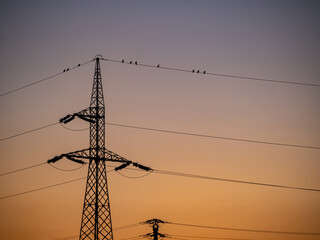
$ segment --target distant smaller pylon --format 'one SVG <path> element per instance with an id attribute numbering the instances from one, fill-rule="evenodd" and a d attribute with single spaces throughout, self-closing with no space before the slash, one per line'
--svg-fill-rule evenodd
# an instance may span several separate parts
<path id="1" fill-rule="evenodd" d="M 163 238 L 167 237 L 167 235 L 159 233 L 159 225 L 165 223 L 166 223 L 166 222 L 159 219 L 152 219 L 148 220 L 142 223 L 145 224 L 150 224 L 152 226 L 153 230 L 153 232 L 151 233 L 149 233 L 145 235 L 142 236 L 144 237 L 153 238 L 153 240 L 158 240 L 160 236 L 161 237 Z"/>

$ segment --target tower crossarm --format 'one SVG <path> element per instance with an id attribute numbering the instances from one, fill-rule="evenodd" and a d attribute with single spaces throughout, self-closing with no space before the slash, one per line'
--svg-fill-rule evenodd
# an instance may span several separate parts
<path id="1" fill-rule="evenodd" d="M 149 167 L 143 165 L 136 162 L 134 162 L 123 157 L 117 154 L 112 152 L 112 151 L 105 149 L 104 154 L 105 152 L 105 155 L 106 161 L 117 162 L 123 163 L 123 164 L 115 168 L 116 171 L 120 170 L 132 164 L 133 166 L 141 169 L 145 171 L 153 171 L 153 169 Z"/>
<path id="2" fill-rule="evenodd" d="M 132 165 L 145 171 L 152 171 L 153 169 L 151 168 L 138 163 L 127 159 L 109 150 L 105 149 L 104 152 L 104 157 L 98 159 L 101 161 L 106 161 L 122 163 L 123 164 L 115 168 L 116 172 L 130 165 Z M 74 162 L 82 164 L 86 164 L 87 163 L 83 160 L 93 160 L 97 158 L 90 155 L 90 148 L 86 149 L 84 149 L 77 151 L 66 153 L 56 156 L 46 162 L 51 163 L 49 164 L 54 163 L 62 159 L 62 158 L 66 158 Z"/>
<path id="3" fill-rule="evenodd" d="M 89 159 L 91 158 L 89 154 L 90 149 L 84 149 L 82 150 L 66 153 L 56 156 L 46 162 L 50 164 L 53 163 L 54 163 L 65 157 L 66 158 L 77 163 L 83 164 L 87 163 L 82 160 L 85 159 Z"/>
<path id="4" fill-rule="evenodd" d="M 154 240 L 155 234 L 156 233 L 147 233 L 149 234 L 141 235 L 141 237 L 146 238 L 153 238 Z M 159 233 L 158 231 L 156 234 L 156 237 L 160 237 L 164 238 L 171 237 L 168 235 Z"/>
<path id="5" fill-rule="evenodd" d="M 64 117 L 59 120 L 60 123 L 66 124 L 75 119 L 75 117 L 77 117 L 81 119 L 90 123 L 95 123 L 96 116 L 90 114 L 91 110 L 91 107 L 86 108 L 78 112 L 72 114 L 68 114 L 68 115 Z"/>
<path id="6" fill-rule="evenodd" d="M 152 225 L 156 224 L 169 223 L 167 222 L 159 219 L 153 218 L 155 219 L 151 219 L 144 222 L 141 222 L 141 224 L 151 224 Z"/>
<path id="7" fill-rule="evenodd" d="M 127 162 L 131 162 L 131 161 L 111 151 L 107 149 L 104 150 L 105 156 L 107 161 L 117 162 L 121 162 L 123 163 Z"/>

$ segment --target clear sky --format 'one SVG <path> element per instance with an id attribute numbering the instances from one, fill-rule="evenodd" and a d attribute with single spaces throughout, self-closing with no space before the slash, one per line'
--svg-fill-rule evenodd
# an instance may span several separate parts
<path id="1" fill-rule="evenodd" d="M 209 72 L 305 83 L 320 84 L 320 1 L 287 1 L 175 0 L 149 1 L 145 0 L 125 1 L 70 1 L 0 1 L 0 94 L 55 74 L 89 60 L 100 54 L 105 58 L 187 69 L 200 69 Z M 102 61 L 101 66 L 106 106 L 107 122 L 210 135 L 303 145 L 320 146 L 320 87 L 261 82 L 147 68 Z M 118 227 L 141 222 L 153 218 L 174 222 L 225 227 L 307 232 L 320 232 L 320 194 L 316 192 L 281 189 L 154 174 L 141 178 L 126 178 L 111 171 L 108 176 L 113 226 Z M 224 178 L 320 189 L 320 150 L 268 145 L 186 136 L 107 126 L 106 139 L 107 148 L 129 159 L 154 168 Z M 0 139 L 56 122 L 60 118 L 89 106 L 94 67 L 94 62 L 17 92 L 0 97 Z M 85 185 L 85 180 L 28 194 L 0 200 L 0 239 L 51 240 L 79 234 Z M 0 142 L 0 174 L 44 162 L 56 155 L 89 147 L 88 131 L 69 131 L 58 124 L 46 129 Z M 32 169 L 0 177 L 0 197 L 30 190 L 86 176 L 87 166 L 75 171 L 61 171 L 46 165 Z M 305 236 L 269 234 L 193 228 L 163 225 L 161 233 L 263 240 L 316 240 L 320 236 Z M 113 237 L 117 240 L 148 233 L 152 228 L 142 226 L 115 232 Z M 63 160 L 55 165 L 62 169 L 75 169 L 77 165 Z M 67 126 L 72 129 L 82 129 L 88 126 L 78 119 Z M 125 176 L 140 176 L 140 173 L 123 170 Z"/>

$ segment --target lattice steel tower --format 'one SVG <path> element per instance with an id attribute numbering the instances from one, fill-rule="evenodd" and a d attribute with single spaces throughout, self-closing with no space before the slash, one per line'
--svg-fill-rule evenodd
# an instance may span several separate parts
<path id="1" fill-rule="evenodd" d="M 80 239 L 91 239 L 89 235 L 93 235 L 95 239 L 113 239 L 109 197 L 107 182 L 106 169 L 104 158 L 105 146 L 105 109 L 103 91 L 100 67 L 99 56 L 96 60 L 93 85 L 89 110 L 89 114 L 94 121 L 90 122 L 90 144 L 89 155 L 90 159 L 89 163 L 83 210 L 80 235 Z"/>
<path id="2" fill-rule="evenodd" d="M 100 59 L 104 59 L 99 54 L 95 59 L 95 65 L 94 78 L 90 103 L 90 107 L 76 113 L 68 115 L 60 120 L 60 123 L 65 124 L 77 117 L 90 123 L 90 148 L 59 155 L 48 161 L 48 163 L 53 163 L 64 157 L 72 161 L 83 164 L 88 162 L 88 172 L 85 193 L 80 234 L 79 240 L 83 240 L 87 239 L 94 240 L 113 240 L 112 224 L 111 219 L 110 206 L 105 162 L 109 161 L 122 163 L 122 165 L 115 168 L 116 171 L 123 169 L 131 164 L 144 170 L 151 171 L 152 169 L 128 160 L 110 151 L 105 148 L 105 108 L 101 75 L 100 64 Z"/>

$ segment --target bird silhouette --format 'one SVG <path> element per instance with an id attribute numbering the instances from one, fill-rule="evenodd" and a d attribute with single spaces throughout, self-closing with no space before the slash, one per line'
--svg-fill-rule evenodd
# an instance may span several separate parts
<path id="1" fill-rule="evenodd" d="M 122 63 L 124 63 L 124 60 L 122 60 Z"/>
<path id="2" fill-rule="evenodd" d="M 192 73 L 196 72 L 194 71 L 196 70 L 192 70 Z"/>
<path id="3" fill-rule="evenodd" d="M 130 61 L 130 64 L 132 64 L 132 61 Z"/>
<path id="4" fill-rule="evenodd" d="M 205 74 L 207 72 L 205 71 L 202 73 Z"/>
<path id="5" fill-rule="evenodd" d="M 67 68 L 67 71 L 69 71 L 69 68 Z"/>
<path id="6" fill-rule="evenodd" d="M 137 61 L 135 61 L 135 65 L 137 65 Z"/>
<path id="7" fill-rule="evenodd" d="M 201 72 L 199 71 L 198 69 L 197 73 Z"/>
<path id="8" fill-rule="evenodd" d="M 157 68 L 161 67 L 159 66 L 161 65 L 157 65 Z"/>
<path id="9" fill-rule="evenodd" d="M 65 72 L 67 70 L 65 69 L 62 71 Z"/>
<path id="10" fill-rule="evenodd" d="M 78 68 L 80 65 L 81 64 L 78 64 Z"/>

